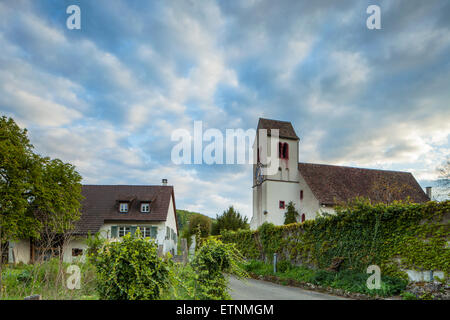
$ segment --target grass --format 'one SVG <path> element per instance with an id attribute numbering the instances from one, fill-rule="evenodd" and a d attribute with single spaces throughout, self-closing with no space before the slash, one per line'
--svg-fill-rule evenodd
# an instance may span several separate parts
<path id="1" fill-rule="evenodd" d="M 60 262 L 57 258 L 52 260 L 40 263 L 25 265 L 27 264 L 20 264 L 13 266 L 5 266 L 2 273 L 3 286 L 2 299 L 9 300 L 21 300 L 28 296 L 38 294 L 45 300 L 93 300 L 98 299 L 95 289 L 95 270 L 89 263 L 77 263 L 81 271 L 81 284 L 80 289 L 71 290 L 67 288 L 66 282 L 70 274 L 66 273 L 67 267 L 71 264 Z"/>
<path id="2" fill-rule="evenodd" d="M 387 276 L 381 276 L 381 289 L 368 289 L 366 282 L 369 276 L 367 273 L 357 272 L 350 270 L 346 270 L 338 272 L 334 272 L 323 270 L 317 270 L 309 268 L 305 266 L 292 266 L 288 261 L 279 261 L 277 273 L 273 273 L 273 265 L 256 260 L 252 260 L 243 266 L 246 271 L 257 275 L 266 276 L 276 276 L 281 280 L 282 284 L 287 284 L 291 280 L 297 281 L 303 283 L 310 283 L 321 287 L 339 289 L 354 293 L 360 293 L 372 296 L 378 296 L 387 297 L 399 294 L 406 288 L 407 281 L 400 279 Z"/>

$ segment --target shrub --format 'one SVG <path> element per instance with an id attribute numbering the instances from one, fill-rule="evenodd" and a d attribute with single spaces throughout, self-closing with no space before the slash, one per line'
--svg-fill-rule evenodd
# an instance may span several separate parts
<path id="1" fill-rule="evenodd" d="M 218 240 L 213 238 L 208 238 L 203 242 L 201 247 L 197 251 L 191 264 L 195 274 L 195 298 L 203 300 L 208 299 L 218 300 L 231 299 L 227 291 L 228 285 L 227 280 L 223 273 L 233 274 L 241 278 L 246 276 L 246 272 L 238 265 L 243 262 L 242 256 L 236 248 L 234 244 L 225 244 Z"/>
<path id="2" fill-rule="evenodd" d="M 405 290 L 407 283 L 405 280 L 388 276 L 381 276 L 381 288 L 372 290 L 367 288 L 366 282 L 369 275 L 365 273 L 349 270 L 345 270 L 338 272 L 333 272 L 325 270 L 317 270 L 309 268 L 305 266 L 293 266 L 287 262 L 282 262 L 283 268 L 278 267 L 276 276 L 283 280 L 282 283 L 289 283 L 285 280 L 295 280 L 302 283 L 309 283 L 323 287 L 329 287 L 342 289 L 346 291 L 362 293 L 369 295 L 390 296 L 397 294 Z M 273 275 L 273 268 L 272 264 L 267 264 L 260 261 L 252 260 L 244 265 L 245 270 L 258 275 Z"/>
<path id="3" fill-rule="evenodd" d="M 283 273 L 291 269 L 292 267 L 291 263 L 287 260 L 282 260 L 277 263 L 277 271 L 278 271 Z"/>
<path id="4" fill-rule="evenodd" d="M 403 270 L 407 269 L 426 270 L 442 270 L 447 280 L 450 269 L 450 249 L 447 245 L 449 238 L 450 201 L 436 202 L 431 201 L 423 204 L 416 204 L 405 202 L 396 202 L 389 204 L 371 204 L 369 200 L 358 199 L 346 205 L 346 207 L 336 207 L 336 214 L 330 215 L 324 214 L 313 220 L 280 226 L 264 223 L 255 231 L 242 231 L 221 233 L 221 240 L 227 243 L 236 243 L 246 258 L 271 261 L 273 254 L 277 253 L 280 260 L 288 260 L 322 269 L 328 268 L 338 256 L 343 258 L 340 270 L 352 270 L 364 273 L 368 266 L 375 264 L 381 267 L 382 274 L 407 279 L 407 275 Z"/>
<path id="5" fill-rule="evenodd" d="M 123 237 L 121 241 L 106 243 L 95 257 L 90 256 L 90 260 L 96 266 L 97 280 L 97 290 L 101 299 L 128 300 L 159 299 L 162 291 L 169 286 L 170 278 L 170 260 L 165 261 L 157 256 L 157 244 L 152 240 L 146 239 L 142 237 L 138 229 L 133 236 L 129 234 Z"/>

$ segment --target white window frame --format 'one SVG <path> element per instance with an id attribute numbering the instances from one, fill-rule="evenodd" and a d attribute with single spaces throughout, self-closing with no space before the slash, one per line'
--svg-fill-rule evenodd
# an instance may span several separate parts
<path id="1" fill-rule="evenodd" d="M 150 203 L 146 202 L 145 203 L 141 203 L 141 213 L 149 213 L 150 211 Z M 146 210 L 143 209 L 146 208 Z"/>
<path id="2" fill-rule="evenodd" d="M 131 232 L 131 227 L 129 226 L 118 226 L 118 237 L 120 238 L 126 235 L 126 234 L 130 234 Z"/>
<path id="3" fill-rule="evenodd" d="M 129 204 L 126 202 L 121 202 L 119 205 L 119 212 L 123 213 L 127 213 L 129 209 Z"/>
<path id="4" fill-rule="evenodd" d="M 151 227 L 147 226 L 143 226 L 139 227 L 139 228 L 143 237 L 146 238 L 151 238 Z"/>

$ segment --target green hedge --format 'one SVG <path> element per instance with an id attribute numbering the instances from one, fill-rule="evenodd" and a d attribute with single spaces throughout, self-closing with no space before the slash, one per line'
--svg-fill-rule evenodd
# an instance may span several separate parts
<path id="1" fill-rule="evenodd" d="M 345 207 L 336 207 L 336 214 L 320 216 L 313 220 L 281 226 L 265 223 L 256 231 L 223 232 L 220 237 L 223 242 L 234 242 L 246 258 L 251 259 L 270 260 L 276 251 L 281 260 L 286 260 L 298 265 L 305 265 L 322 269 L 328 268 L 336 257 L 343 258 L 342 268 L 364 272 L 368 265 L 374 264 L 379 265 L 384 274 L 406 278 L 406 274 L 400 269 L 433 270 L 444 271 L 448 278 L 450 263 L 450 251 L 447 244 L 449 236 L 450 201 L 419 204 L 396 202 L 390 205 L 382 204 L 372 205 L 368 200 L 357 199 Z"/>

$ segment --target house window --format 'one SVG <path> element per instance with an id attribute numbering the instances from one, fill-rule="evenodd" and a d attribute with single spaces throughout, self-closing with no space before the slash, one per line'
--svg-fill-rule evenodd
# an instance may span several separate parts
<path id="1" fill-rule="evenodd" d="M 304 222 L 306 218 L 304 212 L 301 217 L 301 222 Z"/>
<path id="2" fill-rule="evenodd" d="M 131 233 L 131 227 L 127 226 L 123 226 L 118 228 L 118 236 L 121 237 L 125 236 L 127 234 Z"/>
<path id="3" fill-rule="evenodd" d="M 143 237 L 148 238 L 146 237 L 151 237 L 151 228 L 149 227 L 140 227 L 140 230 Z"/>
<path id="4" fill-rule="evenodd" d="M 303 190 L 300 190 L 300 200 L 303 200 Z"/>
<path id="5" fill-rule="evenodd" d="M 127 213 L 128 211 L 128 203 L 124 202 L 121 202 L 119 207 L 119 211 L 122 213 Z"/>
<path id="6" fill-rule="evenodd" d="M 285 209 L 285 201 L 279 201 L 279 208 L 281 209 Z"/>
<path id="7" fill-rule="evenodd" d="M 76 248 L 72 248 L 72 255 L 73 257 L 80 256 L 83 254 L 83 249 Z"/>
<path id="8" fill-rule="evenodd" d="M 150 212 L 150 204 L 148 203 L 141 203 L 141 211 L 142 213 L 146 213 Z"/>
<path id="9" fill-rule="evenodd" d="M 170 239 L 170 230 L 172 230 L 168 227 L 166 227 L 166 234 L 165 239 L 168 240 Z"/>

